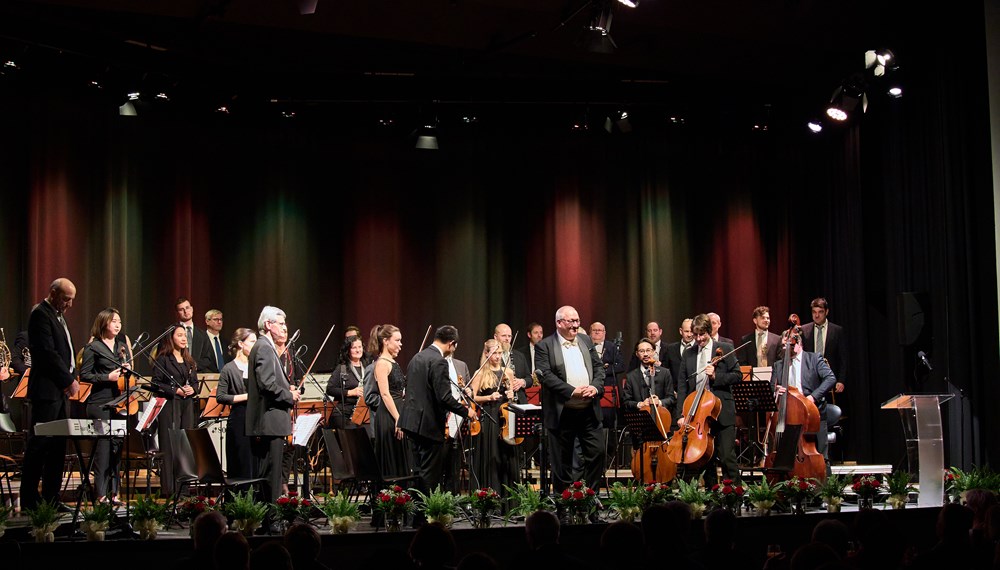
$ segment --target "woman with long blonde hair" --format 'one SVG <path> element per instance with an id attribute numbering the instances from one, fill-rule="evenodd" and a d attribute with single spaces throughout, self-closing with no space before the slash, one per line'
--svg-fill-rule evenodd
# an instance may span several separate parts
<path id="1" fill-rule="evenodd" d="M 471 385 L 474 401 L 480 409 L 480 415 L 488 415 L 494 420 L 484 419 L 480 423 L 480 433 L 473 437 L 473 447 L 472 468 L 479 478 L 479 487 L 490 487 L 499 492 L 505 486 L 513 483 L 508 465 L 518 465 L 514 460 L 513 447 L 505 444 L 501 444 L 500 438 L 499 409 L 502 403 L 508 401 L 510 394 L 501 362 L 502 351 L 496 339 L 487 339 L 484 344 L 480 360 L 480 368 L 472 378 Z"/>

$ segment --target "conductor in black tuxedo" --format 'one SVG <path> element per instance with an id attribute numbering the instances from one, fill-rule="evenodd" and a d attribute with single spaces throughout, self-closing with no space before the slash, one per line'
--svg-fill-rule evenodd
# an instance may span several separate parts
<path id="1" fill-rule="evenodd" d="M 580 463 L 586 485 L 597 490 L 604 468 L 604 448 L 599 397 L 603 391 L 605 372 L 589 337 L 579 332 L 580 320 L 577 310 L 570 306 L 563 306 L 555 313 L 556 332 L 537 343 L 535 360 L 536 372 L 542 386 L 543 423 L 548 435 L 548 444 L 551 460 L 554 489 L 558 494 L 572 484 L 573 457 L 576 440 L 580 443 Z"/>
<path id="2" fill-rule="evenodd" d="M 835 386 L 836 378 L 831 368 L 820 354 L 804 351 L 804 344 L 797 334 L 791 334 L 791 363 L 789 369 L 787 386 L 798 388 L 806 398 L 816 404 L 819 411 L 820 427 L 816 442 L 816 450 L 826 456 L 827 443 L 826 396 Z M 784 381 L 786 365 L 783 353 L 782 358 L 773 364 L 771 381 L 777 395 L 784 393 L 786 382 Z"/>
<path id="3" fill-rule="evenodd" d="M 711 339 L 712 325 L 707 314 L 699 314 L 694 318 L 692 327 L 695 334 L 695 345 L 685 352 L 682 364 L 682 377 L 678 382 L 677 396 L 683 408 L 686 397 L 697 390 L 700 385 L 707 383 L 706 388 L 721 400 L 721 410 L 718 419 L 710 429 L 714 438 L 714 455 L 705 473 L 705 482 L 709 487 L 716 482 L 715 462 L 721 463 L 723 477 L 737 481 L 741 479 L 735 453 L 735 406 L 730 387 L 741 380 L 739 365 L 731 344 L 717 342 Z M 677 419 L 679 430 L 685 425 L 686 415 Z M 725 358 L 713 364 L 713 359 L 729 354 Z"/>
<path id="4" fill-rule="evenodd" d="M 284 344 L 288 337 L 285 313 L 277 307 L 265 306 L 258 319 L 259 337 L 248 357 L 247 401 L 246 412 L 246 435 L 251 438 L 251 449 L 254 465 L 254 477 L 265 478 L 264 502 L 272 502 L 280 493 L 284 482 L 282 465 L 284 444 L 288 435 L 292 434 L 291 410 L 300 397 L 299 391 L 291 389 L 276 348 L 276 344 Z"/>
<path id="5" fill-rule="evenodd" d="M 420 477 L 419 488 L 425 494 L 441 483 L 444 469 L 445 451 L 445 430 L 448 411 L 464 418 L 476 418 L 476 412 L 469 410 L 453 396 L 449 363 L 445 358 L 453 355 L 459 340 L 458 330 L 453 326 L 444 324 L 435 331 L 433 343 L 413 357 L 407 368 L 407 389 L 406 399 L 396 425 L 410 439 L 414 469 Z"/>
<path id="6" fill-rule="evenodd" d="M 60 278 L 51 283 L 48 296 L 31 310 L 28 328 L 32 366 L 27 395 L 31 402 L 33 425 L 68 418 L 68 396 L 75 396 L 80 389 L 76 375 L 73 342 L 63 315 L 73 304 L 77 291 L 70 279 Z M 61 487 L 66 437 L 39 437 L 31 433 L 25 450 L 20 491 L 22 509 L 34 509 L 41 500 L 57 502 Z M 42 484 L 41 495 L 38 489 L 40 479 Z"/>
<path id="7" fill-rule="evenodd" d="M 676 402 L 674 382 L 671 372 L 666 367 L 659 367 L 655 365 L 656 355 L 654 345 L 649 339 L 643 338 L 636 344 L 635 351 L 642 365 L 627 374 L 622 397 L 622 407 L 628 410 L 645 410 L 651 405 L 661 405 L 672 413 Z"/>
<path id="8" fill-rule="evenodd" d="M 774 333 L 769 332 L 770 321 L 769 308 L 765 306 L 757 306 L 752 313 L 752 321 L 754 325 L 754 330 L 740 338 L 740 345 L 746 344 L 738 353 L 738 360 L 742 365 L 754 367 L 770 366 L 778 359 L 781 342 L 781 337 Z"/>

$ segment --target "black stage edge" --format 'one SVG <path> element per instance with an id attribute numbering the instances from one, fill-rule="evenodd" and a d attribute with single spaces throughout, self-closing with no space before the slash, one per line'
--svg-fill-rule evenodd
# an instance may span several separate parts
<path id="1" fill-rule="evenodd" d="M 15 542 L 9 532 L 0 541 L 0 558 L 4 570 L 55 568 L 99 568 L 103 570 L 116 566 L 112 561 L 128 561 L 128 567 L 146 570 L 176 569 L 178 560 L 191 554 L 192 544 L 190 539 L 162 538 L 152 541 L 71 542 L 62 538 L 51 544 Z M 814 525 L 826 518 L 837 518 L 852 528 L 856 512 L 829 513 L 818 511 L 796 516 L 783 514 L 759 517 L 744 513 L 738 520 L 737 550 L 744 556 L 747 569 L 762 568 L 768 544 L 781 543 L 783 551 L 790 554 L 797 546 L 808 542 Z M 320 526 L 323 543 L 321 561 L 332 569 L 347 570 L 382 567 L 376 561 L 384 556 L 387 548 L 406 553 L 415 531 L 407 529 L 397 533 L 359 531 L 344 535 L 331 535 L 326 526 Z M 460 556 L 481 550 L 496 558 L 504 568 L 515 569 L 528 556 L 523 525 L 486 529 L 457 529 L 453 530 Z M 936 542 L 934 528 L 939 508 L 907 508 L 884 511 L 889 523 L 904 531 L 903 536 L 922 553 Z M 574 555 L 585 560 L 598 561 L 600 537 L 608 524 L 596 524 L 562 527 L 561 543 Z M 694 521 L 690 543 L 697 546 L 703 543 L 702 521 Z M 252 537 L 250 543 L 252 548 L 280 537 Z"/>

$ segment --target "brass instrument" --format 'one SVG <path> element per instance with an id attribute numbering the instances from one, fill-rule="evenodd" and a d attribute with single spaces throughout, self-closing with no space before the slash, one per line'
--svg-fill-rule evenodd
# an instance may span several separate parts
<path id="1" fill-rule="evenodd" d="M 6 343 L 5 336 L 3 328 L 0 328 L 0 369 L 9 368 L 12 360 L 11 352 Z"/>

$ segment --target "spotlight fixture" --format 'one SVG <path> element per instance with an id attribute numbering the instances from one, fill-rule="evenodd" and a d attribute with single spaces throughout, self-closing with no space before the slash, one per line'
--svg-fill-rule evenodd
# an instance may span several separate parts
<path id="1" fill-rule="evenodd" d="M 898 99 L 902 97 L 903 92 L 901 87 L 897 86 L 892 86 L 894 87 L 889 88 L 887 92 L 890 97 Z"/>
<path id="2" fill-rule="evenodd" d="M 228 106 L 224 105 L 221 105 L 216 108 L 214 112 L 217 114 L 224 115 L 228 115 L 230 114 L 230 110 Z"/>
<path id="3" fill-rule="evenodd" d="M 127 101 L 119 107 L 119 116 L 128 116 L 132 117 L 137 116 L 137 112 L 135 107 L 131 101 Z"/>
<path id="4" fill-rule="evenodd" d="M 620 3 L 627 7 L 632 8 L 637 8 L 640 2 L 640 0 L 618 0 Z"/>
<path id="5" fill-rule="evenodd" d="M 615 128 L 622 133 L 627 133 L 632 130 L 629 118 L 629 114 L 627 110 L 622 109 L 617 111 L 606 117 L 604 124 L 604 128 L 608 133 L 612 133 Z"/>
<path id="6" fill-rule="evenodd" d="M 887 72 L 895 70 L 898 66 L 895 54 L 890 49 L 881 49 L 877 50 L 869 50 L 865 52 L 865 69 L 873 69 L 873 75 L 877 77 L 883 76 Z"/>
<path id="7" fill-rule="evenodd" d="M 134 92 L 129 92 L 127 95 L 127 100 L 130 101 L 136 101 L 140 99 L 141 95 L 141 93 L 137 91 L 132 91 Z"/>
<path id="8" fill-rule="evenodd" d="M 438 119 L 436 117 L 431 120 L 426 120 L 411 134 L 416 137 L 415 148 L 423 150 L 438 150 L 439 146 L 437 134 Z"/>
<path id="9" fill-rule="evenodd" d="M 807 123 L 808 129 L 813 133 L 820 133 L 823 129 L 822 124 L 816 120 L 812 120 Z"/>
<path id="10" fill-rule="evenodd" d="M 844 121 L 848 118 L 848 114 L 842 109 L 836 106 L 829 106 L 826 111 L 827 115 L 832 119 L 838 121 Z"/>
<path id="11" fill-rule="evenodd" d="M 281 111 L 281 117 L 287 119 L 292 119 L 296 117 L 296 113 L 294 111 L 284 110 L 285 111 Z"/>
<path id="12" fill-rule="evenodd" d="M 164 92 L 158 92 L 154 97 L 156 101 L 168 102 L 170 101 L 170 97 Z"/>
<path id="13" fill-rule="evenodd" d="M 594 0 L 589 4 L 593 5 L 590 19 L 584 28 L 577 43 L 590 52 L 609 54 L 613 53 L 618 48 L 610 34 L 611 26 L 614 14 L 614 8 L 617 3 L 612 0 Z"/>

